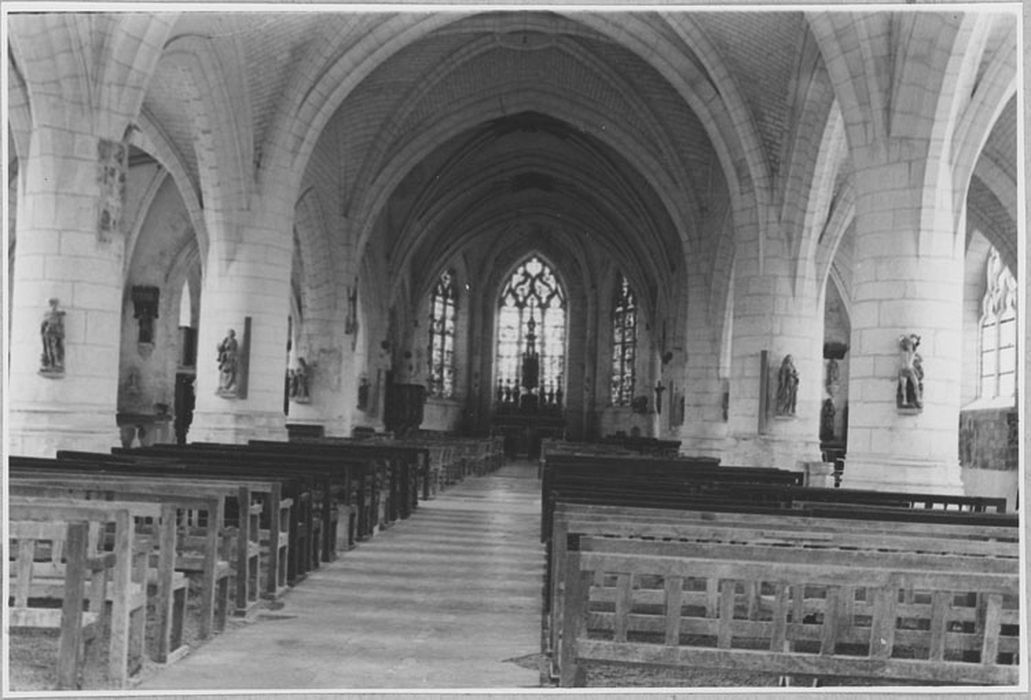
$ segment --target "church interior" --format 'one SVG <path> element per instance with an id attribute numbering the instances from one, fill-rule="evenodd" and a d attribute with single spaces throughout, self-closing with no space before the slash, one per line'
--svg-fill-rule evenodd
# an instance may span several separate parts
<path id="1" fill-rule="evenodd" d="M 496 565 L 481 559 L 456 574 L 430 560 L 436 546 L 493 548 L 518 533 L 530 554 L 503 581 L 525 580 L 515 629 L 483 612 L 479 629 L 528 644 L 494 655 L 536 659 L 494 676 L 473 663 L 439 675 L 283 676 L 263 687 L 507 687 L 653 684 L 644 672 L 622 676 L 601 667 L 677 668 L 665 686 L 826 684 L 846 676 L 864 683 L 1016 685 L 1026 651 L 1026 614 L 1019 605 L 1023 271 L 1020 201 L 1020 5 L 975 9 L 609 10 L 470 8 L 414 11 L 275 7 L 227 11 L 5 12 L 7 52 L 3 425 L 9 626 L 57 628 L 53 677 L 39 681 L 13 664 L 7 690 L 141 688 L 253 688 L 222 654 L 282 608 L 315 629 L 323 613 L 378 640 L 383 627 L 350 618 L 380 552 L 398 551 L 409 572 L 381 589 L 403 597 L 411 577 L 490 576 Z M 102 570 L 95 547 L 114 562 L 107 597 L 68 595 Z M 120 558 L 146 539 L 152 580 Z M 13 632 L 6 653 L 31 661 L 37 644 Z M 32 608 L 46 563 L 55 608 Z M 356 599 L 319 608 L 319 582 Z M 823 544 L 794 552 L 800 537 L 820 530 Z M 697 532 L 711 511 L 715 529 Z"/>

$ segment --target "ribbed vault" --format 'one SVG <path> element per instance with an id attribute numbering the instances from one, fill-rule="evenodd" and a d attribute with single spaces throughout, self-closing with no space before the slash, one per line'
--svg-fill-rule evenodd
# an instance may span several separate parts
<path id="1" fill-rule="evenodd" d="M 690 101 L 657 66 L 613 36 L 611 24 L 545 13 L 490 13 L 457 19 L 400 48 L 348 92 L 313 149 L 306 182 L 323 187 L 328 178 L 347 226 L 341 230 L 360 257 L 375 237 L 390 261 L 392 297 L 422 294 L 442 267 L 472 245 L 502 246 L 505 234 L 530 218 L 565 250 L 597 249 L 629 277 L 649 308 L 675 308 L 684 257 L 711 258 L 725 232 L 701 225 L 710 212 L 726 210 L 732 194 L 713 140 L 712 103 L 702 117 L 692 109 L 691 100 L 706 99 L 713 82 L 702 61 L 690 56 L 679 30 L 665 26 L 661 18 L 648 19 L 665 27 L 659 34 L 680 48 L 680 71 L 698 81 Z"/>
<path id="2" fill-rule="evenodd" d="M 549 229 L 554 235 L 579 237 L 602 248 L 643 284 L 668 288 L 672 262 L 682 258 L 681 245 L 673 225 L 654 192 L 618 153 L 564 123 L 533 112 L 492 121 L 451 140 L 410 173 L 398 190 L 415 196 L 397 198 L 396 206 L 389 207 L 392 226 L 384 221 L 380 227 L 389 244 L 391 262 L 401 271 L 414 264 L 420 273 L 429 274 L 479 237 L 497 238 L 514 219 L 532 216 L 550 221 Z M 425 281 L 416 278 L 414 288 L 419 289 Z"/>

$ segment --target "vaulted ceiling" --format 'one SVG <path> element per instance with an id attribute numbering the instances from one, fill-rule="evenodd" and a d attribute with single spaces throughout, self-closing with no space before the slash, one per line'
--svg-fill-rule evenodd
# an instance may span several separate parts
<path id="1" fill-rule="evenodd" d="M 275 149 L 294 152 L 309 184 L 320 187 L 326 208 L 346 223 L 330 226 L 363 242 L 374 233 L 386 236 L 386 250 L 395 262 L 444 255 L 462 241 L 496 232 L 511 212 L 532 211 L 552 221 L 560 235 L 587 236 L 626 265 L 660 280 L 670 269 L 660 261 L 712 255 L 712 238 L 726 234 L 726 212 L 741 189 L 760 186 L 777 192 L 776 179 L 787 177 L 788 139 L 798 118 L 800 86 L 809 75 L 813 40 L 802 12 L 488 12 L 466 13 L 269 12 L 179 13 L 146 91 L 141 118 L 165 150 L 158 159 L 178 163 L 177 183 L 203 208 L 201 182 L 216 170 L 228 181 L 224 163 L 214 163 L 208 145 L 218 141 L 249 177 Z M 1015 101 L 1010 102 L 992 133 L 974 175 L 971 196 L 980 221 L 997 221 L 1015 210 Z M 21 109 L 23 88 L 17 70 L 11 72 L 10 110 Z M 836 192 L 852 178 L 845 161 L 837 169 Z M 15 146 L 22 140 L 13 119 L 9 138 Z M 982 59 L 982 73 L 993 57 L 990 49 Z"/>
<path id="2" fill-rule="evenodd" d="M 191 181 L 198 182 L 205 167 L 195 143 L 206 127 L 189 104 L 200 97 L 196 84 L 200 73 L 229 94 L 223 97 L 250 131 L 240 148 L 257 161 L 282 112 L 285 95 L 323 88 L 320 79 L 350 60 L 361 71 L 364 41 L 389 27 L 392 37 L 412 35 L 368 62 L 373 68 L 343 96 L 312 150 L 308 179 L 330 189 L 328 208 L 343 213 L 362 236 L 388 228 L 388 249 L 396 260 L 454 248 L 454 240 L 487 232 L 512 211 L 535 211 L 556 221 L 557 229 L 585 233 L 627 264 L 653 277 L 665 261 L 698 247 L 705 216 L 723 215 L 729 193 L 724 167 L 731 159 L 710 114 L 698 116 L 689 101 L 731 102 L 731 95 L 744 95 L 732 117 L 754 131 L 763 169 L 777 173 L 790 109 L 788 96 L 806 26 L 801 12 L 754 15 L 695 14 L 488 12 L 468 15 L 437 13 L 427 28 L 427 15 L 270 13 L 184 14 L 178 18 L 144 102 L 145 113 L 177 152 Z M 200 69 L 181 59 L 203 45 Z"/>

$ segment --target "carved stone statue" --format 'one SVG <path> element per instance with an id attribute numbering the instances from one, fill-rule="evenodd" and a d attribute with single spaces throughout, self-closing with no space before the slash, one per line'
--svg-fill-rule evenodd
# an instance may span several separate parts
<path id="1" fill-rule="evenodd" d="M 775 414 L 779 416 L 795 416 L 799 377 L 798 372 L 794 364 L 792 355 L 788 354 L 784 358 L 778 373 L 778 381 Z"/>
<path id="2" fill-rule="evenodd" d="M 370 384 L 367 378 L 363 376 L 360 381 L 358 389 L 358 409 L 364 411 L 368 409 L 369 404 Z"/>
<path id="3" fill-rule="evenodd" d="M 309 387 L 311 368 L 302 357 L 297 359 L 298 365 L 290 374 L 290 399 L 298 403 L 305 403 L 310 400 Z"/>
<path id="4" fill-rule="evenodd" d="M 920 341 L 920 336 L 914 334 L 899 336 L 899 366 L 897 378 L 897 408 L 911 408 L 922 409 L 923 376 L 922 359 L 917 351 Z"/>
<path id="5" fill-rule="evenodd" d="M 836 409 L 832 398 L 826 398 L 823 403 L 821 411 L 821 416 L 819 432 L 820 440 L 828 443 L 834 439 L 834 421 L 836 413 Z"/>
<path id="6" fill-rule="evenodd" d="M 56 298 L 51 298 L 48 302 L 50 307 L 44 315 L 41 325 L 41 334 L 42 348 L 40 373 L 53 376 L 64 374 L 64 321 L 65 311 L 58 308 L 60 301 Z"/>
<path id="7" fill-rule="evenodd" d="M 235 396 L 237 391 L 239 360 L 239 346 L 234 329 L 228 329 L 226 337 L 217 345 L 219 376 L 219 386 L 217 394 L 227 396 Z"/>

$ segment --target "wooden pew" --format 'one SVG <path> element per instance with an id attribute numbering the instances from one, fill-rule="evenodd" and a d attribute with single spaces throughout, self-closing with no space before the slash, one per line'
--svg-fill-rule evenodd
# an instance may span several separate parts
<path id="1" fill-rule="evenodd" d="M 239 534 L 232 540 L 237 543 L 232 560 L 236 568 L 235 615 L 246 615 L 258 602 L 258 581 L 261 557 L 265 556 L 268 571 L 266 593 L 273 595 L 278 591 L 278 547 L 260 547 L 258 521 L 263 511 L 269 512 L 267 518 L 278 523 L 281 518 L 289 516 L 291 501 L 280 497 L 282 484 L 277 481 L 254 479 L 232 474 L 215 475 L 202 470 L 191 470 L 184 465 L 157 463 L 141 464 L 134 460 L 104 454 L 59 452 L 56 460 L 12 456 L 9 461 L 12 473 L 19 469 L 37 473 L 41 471 L 85 475 L 91 477 L 117 475 L 165 479 L 171 489 L 185 483 L 217 490 L 225 500 L 226 506 L 223 511 L 227 527 L 229 519 L 235 517 L 231 524 Z M 279 513 L 274 519 L 272 512 Z M 255 502 L 254 496 L 262 499 Z"/>
<path id="2" fill-rule="evenodd" d="M 847 508 L 852 507 L 917 508 L 940 511 L 1005 512 L 1005 499 L 938 494 L 918 494 L 845 489 L 801 487 L 802 473 L 760 468 L 720 467 L 684 460 L 610 458 L 599 456 L 553 455 L 545 465 L 542 483 L 542 541 L 547 541 L 553 504 L 557 498 L 614 505 L 656 505 L 688 508 L 700 499 L 711 502 L 712 507 L 722 502 L 731 510 L 742 504 L 779 508 Z"/>
<path id="3" fill-rule="evenodd" d="M 714 467 L 707 462 L 700 463 L 690 460 L 635 459 L 567 456 L 549 458 L 544 468 L 542 491 L 541 537 L 546 542 L 550 535 L 551 513 L 557 497 L 591 499 L 618 505 L 625 496 L 627 505 L 655 499 L 659 503 L 673 507 L 681 500 L 693 501 L 701 494 L 729 488 L 737 490 L 748 484 L 766 486 L 800 483 L 803 473 L 763 468 Z"/>
<path id="4" fill-rule="evenodd" d="M 237 544 L 232 540 L 237 533 L 228 531 L 224 526 L 224 494 L 202 485 L 169 484 L 167 480 L 127 476 L 95 476 L 72 473 L 54 473 L 39 470 L 29 476 L 18 471 L 10 475 L 10 494 L 17 496 L 36 496 L 107 501 L 126 501 L 139 500 L 173 504 L 178 511 L 177 520 L 181 532 L 174 566 L 176 571 L 198 575 L 200 583 L 200 601 L 199 638 L 205 639 L 224 628 L 229 607 L 229 580 L 233 569 L 226 559 Z M 159 660 L 169 653 L 159 651 Z M 200 525 L 201 513 L 204 518 L 204 526 Z"/>
<path id="5" fill-rule="evenodd" d="M 251 550 L 258 550 L 266 562 L 267 571 L 263 596 L 275 598 L 285 592 L 287 584 L 287 563 L 290 558 L 290 526 L 295 498 L 284 494 L 297 494 L 300 480 L 294 476 L 258 469 L 258 465 L 249 463 L 230 465 L 210 461 L 206 458 L 191 459 L 173 445 L 128 450 L 115 448 L 112 455 L 59 451 L 57 455 L 59 461 L 80 460 L 90 461 L 106 470 L 114 469 L 147 475 L 165 474 L 177 478 L 201 478 L 207 483 L 221 481 L 232 487 L 246 487 L 248 497 L 255 497 L 261 501 L 250 506 L 247 514 L 249 538 L 253 545 L 238 553 L 239 565 L 245 556 L 249 565 L 243 570 L 251 572 L 247 578 L 254 581 L 253 587 L 248 584 L 247 601 L 256 602 L 260 563 Z M 245 520 L 242 506 L 239 520 Z M 237 602 L 237 614 L 244 612 Z M 163 455 L 162 450 L 176 451 Z M 239 576 L 237 586 L 241 587 Z"/>
<path id="6" fill-rule="evenodd" d="M 114 539 L 108 557 L 98 552 L 92 556 L 99 559 L 110 559 L 112 563 L 111 574 L 106 599 L 112 604 L 108 625 L 109 631 L 108 680 L 117 688 L 126 688 L 131 674 L 136 671 L 144 653 L 144 630 L 146 610 L 145 576 L 149 551 L 134 551 L 135 533 L 134 521 L 128 510 L 104 506 L 97 504 L 41 508 L 37 505 L 26 505 L 13 498 L 9 501 L 9 517 L 12 522 L 26 521 L 37 522 L 87 522 L 91 532 L 99 532 L 109 524 L 114 525 Z M 50 591 L 64 590 L 63 582 Z M 87 553 L 92 552 L 88 546 L 91 535 L 87 534 Z M 131 668 L 130 661 L 135 659 Z"/>
<path id="7" fill-rule="evenodd" d="M 273 450 L 247 445 L 227 445 L 212 443 L 199 443 L 179 447 L 166 445 L 116 452 L 121 455 L 137 458 L 149 457 L 186 462 L 205 468 L 251 473 L 303 482 L 303 489 L 288 491 L 293 502 L 301 505 L 294 512 L 290 525 L 290 549 L 297 555 L 288 562 L 287 579 L 292 586 L 323 561 L 334 561 L 338 549 L 352 549 L 357 541 L 371 534 L 366 522 L 368 497 L 366 485 L 372 481 L 371 466 L 367 461 L 351 460 L 307 454 L 302 450 Z M 338 525 L 341 521 L 347 529 L 343 537 L 338 537 Z"/>
<path id="8" fill-rule="evenodd" d="M 652 437 L 617 435 L 612 435 L 601 438 L 601 444 L 605 445 L 616 446 L 642 454 L 652 455 L 664 457 L 676 457 L 682 442 L 674 440 L 664 440 Z"/>
<path id="9" fill-rule="evenodd" d="M 254 440 L 249 443 L 252 447 L 277 453 L 299 454 L 324 458 L 362 461 L 373 460 L 385 464 L 388 484 L 385 514 L 387 523 L 410 517 L 418 505 L 418 483 L 421 477 L 425 498 L 429 457 L 429 451 L 424 447 L 391 441 L 386 443 L 348 438 L 323 437 L 319 438 L 298 438 L 289 442 L 262 441 Z"/>
<path id="10" fill-rule="evenodd" d="M 11 603 L 6 610 L 9 628 L 58 629 L 57 686 L 59 690 L 80 689 L 86 643 L 96 638 L 103 620 L 107 591 L 114 560 L 89 556 L 87 550 L 88 522 L 57 520 L 49 522 L 13 520 L 9 523 L 10 552 L 17 557 L 10 574 Z M 63 566 L 62 590 L 56 597 L 63 601 L 60 609 L 44 607 L 37 604 L 51 596 L 42 594 L 34 585 L 38 544 L 49 548 L 54 567 Z M 83 589 L 88 592 L 88 605 L 84 606 Z M 17 644 L 17 638 L 8 643 Z"/>
<path id="11" fill-rule="evenodd" d="M 951 556 L 1013 558 L 1018 555 L 1019 533 L 1017 517 L 1001 515 L 959 515 L 964 519 L 975 517 L 983 521 L 975 525 L 944 521 L 957 515 L 936 513 L 933 522 L 923 521 L 930 515 L 923 511 L 895 511 L 896 520 L 861 519 L 868 515 L 853 511 L 848 518 L 823 517 L 795 511 L 728 513 L 700 509 L 692 511 L 558 503 L 555 512 L 554 532 L 549 548 L 542 632 L 546 655 L 551 659 L 560 644 L 562 609 L 562 591 L 567 582 L 567 544 L 582 535 L 636 540 L 645 544 L 654 541 L 676 541 L 719 543 L 735 546 L 742 543 L 779 547 L 804 548 L 808 551 L 847 549 L 852 551 L 933 553 Z M 746 591 L 749 618 L 754 617 L 759 599 L 758 585 Z M 711 610 L 718 598 L 717 581 L 710 580 L 706 590 L 708 604 Z M 911 595 L 905 602 L 912 604 Z"/>
<path id="12" fill-rule="evenodd" d="M 151 658 L 161 663 L 171 663 L 185 655 L 189 650 L 183 642 L 183 623 L 186 612 L 188 583 L 184 575 L 175 571 L 174 566 L 178 548 L 177 515 L 177 504 L 142 501 L 91 501 L 78 498 L 19 495 L 15 487 L 10 501 L 12 505 L 45 511 L 50 510 L 65 511 L 88 507 L 95 504 L 105 512 L 115 509 L 126 510 L 135 521 L 134 547 L 148 553 L 143 563 L 143 575 L 137 581 L 144 599 L 149 598 L 147 588 L 151 584 L 156 588 L 154 603 L 157 616 L 154 635 L 156 647 Z M 97 528 L 91 533 L 91 552 L 96 555 L 105 549 L 104 534 Z M 151 561 L 154 548 L 158 552 L 156 561 Z"/>
<path id="13" fill-rule="evenodd" d="M 671 542 L 585 536 L 567 554 L 559 670 L 562 686 L 580 683 L 579 663 L 586 660 L 640 663 L 819 677 L 846 677 L 948 684 L 1016 684 L 1019 680 L 1017 627 L 1021 616 L 1012 603 L 1019 598 L 1019 561 L 1015 544 L 1011 556 L 997 557 L 902 552 L 862 551 L 704 542 Z M 769 601 L 761 616 L 746 615 L 744 594 L 753 585 L 761 586 Z M 696 593 L 692 584 L 699 580 L 716 582 L 717 599 L 710 605 L 708 589 Z M 966 606 L 970 594 L 983 602 L 983 608 Z M 921 594 L 911 603 L 905 594 L 910 588 Z M 615 587 L 594 585 L 600 576 Z"/>

